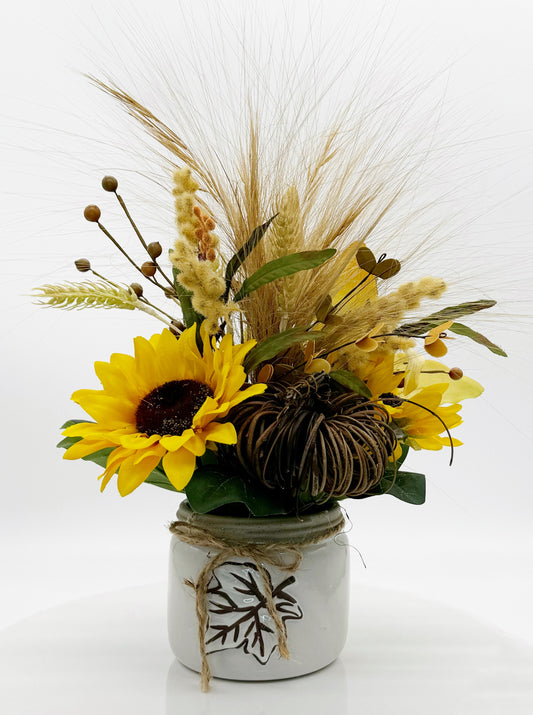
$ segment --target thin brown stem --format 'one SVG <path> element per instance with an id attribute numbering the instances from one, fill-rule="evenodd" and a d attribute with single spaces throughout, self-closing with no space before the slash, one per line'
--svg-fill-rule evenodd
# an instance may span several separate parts
<path id="1" fill-rule="evenodd" d="M 105 282 L 112 286 L 116 288 L 120 288 L 122 287 L 107 278 L 93 269 L 91 267 L 91 273 Z"/>
<path id="2" fill-rule="evenodd" d="M 169 290 L 159 282 L 156 278 L 146 275 L 142 270 L 122 247 L 118 242 L 100 222 L 96 222 L 99 228 L 115 246 L 120 251 L 136 270 L 140 272 L 143 277 L 151 283 L 165 292 Z M 179 300 L 174 296 L 170 296 L 173 301 L 174 302 L 179 305 Z M 162 275 L 168 280 L 169 280 L 164 274 Z M 171 284 L 172 288 L 174 289 L 172 282 Z"/>
<path id="3" fill-rule="evenodd" d="M 159 287 L 162 287 L 156 280 L 152 278 L 145 275 L 142 270 L 122 247 L 118 242 L 100 222 L 96 222 L 99 228 L 111 241 L 115 246 L 135 268 L 138 271 L 148 280 Z"/>
<path id="4" fill-rule="evenodd" d="M 133 219 L 123 199 L 120 194 L 115 191 L 115 195 L 120 205 L 129 221 L 139 240 L 144 248 L 148 252 L 148 246 L 136 224 Z M 165 280 L 169 283 L 170 286 L 174 287 L 173 281 L 170 279 L 159 265 L 156 259 L 154 259 L 150 256 L 157 269 Z"/>

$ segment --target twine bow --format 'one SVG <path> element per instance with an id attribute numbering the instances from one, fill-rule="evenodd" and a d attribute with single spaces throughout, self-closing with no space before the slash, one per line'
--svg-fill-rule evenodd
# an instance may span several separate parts
<path id="1" fill-rule="evenodd" d="M 201 659 L 201 688 L 203 692 L 208 692 L 211 674 L 207 657 L 205 636 L 208 618 L 208 598 L 207 593 L 208 585 L 216 568 L 233 557 L 242 557 L 253 561 L 261 576 L 264 586 L 265 606 L 275 625 L 278 639 L 278 646 L 281 657 L 288 660 L 289 656 L 286 627 L 277 609 L 273 598 L 271 581 L 263 563 L 267 563 L 282 571 L 291 573 L 297 570 L 302 560 L 302 547 L 320 542 L 338 533 L 344 527 L 343 523 L 328 529 L 315 538 L 297 543 L 268 543 L 264 544 L 234 543 L 215 536 L 209 531 L 184 521 L 175 521 L 169 527 L 170 532 L 183 542 L 194 546 L 212 549 L 216 554 L 206 562 L 196 581 L 186 580 L 184 583 L 195 590 L 199 643 Z"/>

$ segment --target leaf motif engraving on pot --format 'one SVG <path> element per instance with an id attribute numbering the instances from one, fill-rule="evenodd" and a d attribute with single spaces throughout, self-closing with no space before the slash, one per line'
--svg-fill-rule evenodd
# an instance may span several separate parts
<path id="1" fill-rule="evenodd" d="M 254 656 L 260 664 L 266 665 L 278 645 L 278 636 L 275 624 L 267 609 L 264 583 L 258 568 L 254 563 L 229 561 L 216 568 L 207 590 L 208 600 L 208 623 L 206 629 L 207 654 L 222 650 L 242 648 L 243 652 Z M 275 586 L 269 571 L 265 569 L 268 577 L 275 606 L 284 624 L 289 620 L 299 620 L 303 618 L 303 613 L 295 598 L 287 590 L 296 582 L 295 575 L 288 575 Z"/>

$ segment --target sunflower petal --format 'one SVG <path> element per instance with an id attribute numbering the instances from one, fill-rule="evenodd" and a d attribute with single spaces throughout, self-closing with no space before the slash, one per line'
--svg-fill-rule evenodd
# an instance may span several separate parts
<path id="1" fill-rule="evenodd" d="M 124 373 L 117 367 L 111 363 L 96 361 L 94 364 L 95 372 L 103 387 L 105 392 L 109 395 L 117 396 L 122 399 L 126 399 L 133 404 L 136 404 L 138 397 L 135 387 Z"/>
<path id="2" fill-rule="evenodd" d="M 196 329 L 189 328 L 182 333 L 178 339 L 168 330 L 163 331 L 157 353 L 157 358 L 160 364 L 161 382 L 184 379 L 190 379 L 206 383 L 206 372 L 205 365 L 199 353 L 196 343 Z"/>
<path id="3" fill-rule="evenodd" d="M 267 385 L 263 383 L 255 383 L 245 389 L 238 392 L 233 396 L 229 402 L 229 409 L 249 398 L 263 393 L 267 389 Z"/>
<path id="4" fill-rule="evenodd" d="M 210 422 L 219 417 L 226 416 L 221 414 L 226 410 L 229 411 L 230 408 L 227 402 L 220 404 L 220 402 L 211 397 L 207 397 L 202 405 L 193 417 L 193 427 L 196 428 L 198 427 L 202 429 Z"/>
<path id="5" fill-rule="evenodd" d="M 135 358 L 132 356 L 119 353 L 113 353 L 110 357 L 110 364 L 122 374 L 130 386 L 138 400 L 142 398 L 147 392 L 147 387 L 143 378 L 137 371 Z"/>
<path id="6" fill-rule="evenodd" d="M 158 372 L 156 368 L 155 351 L 149 340 L 139 336 L 134 339 L 134 343 L 136 370 L 143 383 L 145 391 L 145 395 L 152 391 L 160 383 Z"/>
<path id="7" fill-rule="evenodd" d="M 97 422 L 104 422 L 111 424 L 115 427 L 123 426 L 133 422 L 135 413 L 135 405 L 124 399 L 106 394 L 104 391 L 84 389 L 75 391 L 70 398 L 78 404 Z"/>
<path id="8" fill-rule="evenodd" d="M 182 333 L 177 341 L 174 339 L 175 344 L 173 349 L 175 353 L 174 366 L 174 372 L 177 368 L 180 375 L 172 379 L 191 379 L 208 384 L 210 380 L 212 369 L 210 361 L 205 359 L 209 357 L 209 353 L 212 352 L 211 348 L 204 349 L 205 358 L 200 355 L 196 341 L 196 326 L 194 325 L 187 329 Z"/>
<path id="9" fill-rule="evenodd" d="M 224 444 L 237 444 L 237 434 L 234 425 L 230 423 L 223 423 L 211 422 L 203 431 L 202 435 L 204 439 Z"/>
<path id="10" fill-rule="evenodd" d="M 67 437 L 77 437 L 84 438 L 88 441 L 96 441 L 105 440 L 111 445 L 120 445 L 122 436 L 132 434 L 137 431 L 135 426 L 128 426 L 116 429 L 106 428 L 106 426 L 98 423 L 78 423 L 67 428 L 61 433 Z"/>
<path id="11" fill-rule="evenodd" d="M 224 382 L 219 384 L 215 393 L 214 391 L 214 399 L 220 402 L 227 402 L 238 392 L 245 381 L 246 375 L 243 370 L 241 375 L 237 371 L 233 371 L 231 375 L 230 374 Z"/>
<path id="12" fill-rule="evenodd" d="M 146 457 L 138 461 L 136 459 L 137 455 L 133 454 L 122 463 L 119 468 L 117 482 L 118 489 L 121 496 L 126 496 L 143 483 L 149 475 L 158 464 L 160 460 L 160 454 L 150 454 Z"/>
<path id="13" fill-rule="evenodd" d="M 121 447 L 118 447 L 112 451 L 108 457 L 104 473 L 100 475 L 99 479 L 102 479 L 100 490 L 103 491 L 117 470 L 123 462 L 133 454 L 132 450 L 127 450 Z"/>
<path id="14" fill-rule="evenodd" d="M 100 450 L 112 446 L 107 440 L 95 441 L 87 441 L 82 439 L 68 448 L 63 455 L 63 459 L 72 460 L 79 459 L 99 451 Z"/>
<path id="15" fill-rule="evenodd" d="M 184 449 L 174 452 L 168 452 L 163 458 L 163 468 L 169 480 L 178 491 L 182 491 L 192 477 L 196 464 L 196 457 L 190 452 Z"/>
<path id="16" fill-rule="evenodd" d="M 190 440 L 194 438 L 195 434 L 193 429 L 187 429 L 180 435 L 167 435 L 160 437 L 159 442 L 166 450 L 172 452 L 176 451 L 180 449 Z"/>
<path id="17" fill-rule="evenodd" d="M 80 422 L 68 426 L 60 433 L 64 436 L 85 436 L 91 433 L 93 430 L 89 428 L 96 428 L 101 431 L 101 426 L 96 423 L 92 422 Z"/>
<path id="18" fill-rule="evenodd" d="M 134 461 L 137 465 L 141 460 L 151 456 L 155 457 L 158 456 L 158 463 L 167 451 L 159 444 L 156 444 L 146 449 L 140 450 L 137 451 Z"/>
<path id="19" fill-rule="evenodd" d="M 128 449 L 140 450 L 148 448 L 159 441 L 160 437 L 158 434 L 149 436 L 144 434 L 136 433 L 137 434 L 126 435 L 120 438 L 120 442 L 122 446 Z"/>

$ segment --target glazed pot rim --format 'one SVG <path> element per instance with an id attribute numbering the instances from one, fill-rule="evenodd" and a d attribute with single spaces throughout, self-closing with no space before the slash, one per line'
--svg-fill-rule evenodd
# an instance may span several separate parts
<path id="1" fill-rule="evenodd" d="M 180 503 L 176 514 L 178 521 L 183 521 L 208 531 L 219 538 L 237 543 L 302 543 L 320 541 L 322 536 L 326 539 L 341 531 L 344 523 L 344 516 L 339 504 L 335 503 L 320 511 L 296 516 L 277 515 L 268 517 L 240 516 L 242 517 L 211 514 L 200 514 L 193 511 L 186 499 Z"/>

